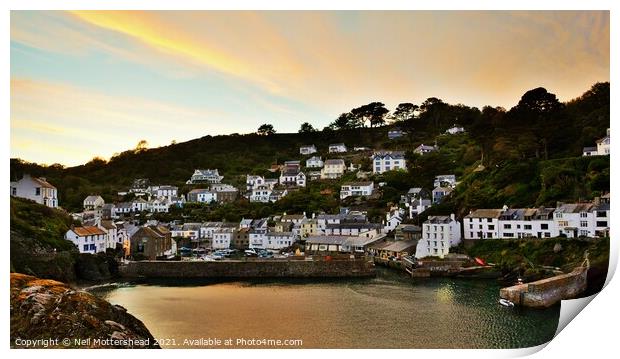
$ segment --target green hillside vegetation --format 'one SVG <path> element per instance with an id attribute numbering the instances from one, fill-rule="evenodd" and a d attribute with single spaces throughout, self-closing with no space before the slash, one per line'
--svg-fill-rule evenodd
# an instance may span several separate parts
<path id="1" fill-rule="evenodd" d="M 383 197 L 365 204 L 376 218 L 391 203 L 397 203 L 401 194 L 412 186 L 431 189 L 434 176 L 441 174 L 455 174 L 462 184 L 450 199 L 432 209 L 431 213 L 455 212 L 462 215 L 472 208 L 514 206 L 555 205 L 556 201 L 588 200 L 609 189 L 609 157 L 581 158 L 582 147 L 595 145 L 595 140 L 604 136 L 609 124 L 609 83 L 598 83 L 578 98 L 563 104 L 542 87 L 525 92 L 517 105 L 509 110 L 487 106 L 480 109 L 459 104 L 452 105 L 431 97 L 419 105 L 402 103 L 389 116 L 381 102 L 374 102 L 341 114 L 331 125 L 318 132 L 309 123 L 301 126 L 300 133 L 282 134 L 263 126 L 261 133 L 207 136 L 190 141 L 148 150 L 143 142 L 134 149 L 113 156 L 109 161 L 95 159 L 83 165 L 66 168 L 59 165 L 43 166 L 16 159 L 11 159 L 11 177 L 16 180 L 24 173 L 45 177 L 59 189 L 59 204 L 71 212 L 81 210 L 83 199 L 90 194 L 101 194 L 107 202 L 120 200 L 116 192 L 126 190 L 134 178 L 149 178 L 153 184 L 178 185 L 184 194 L 192 188 L 184 184 L 196 168 L 218 168 L 225 181 L 244 190 L 246 174 L 278 176 L 267 171 L 270 165 L 288 160 L 305 160 L 308 156 L 299 155 L 299 145 L 315 144 L 323 159 L 344 157 L 348 165 L 350 161 L 361 164 L 363 169 L 370 170 L 369 152 L 350 152 L 343 155 L 326 153 L 328 144 L 343 142 L 351 149 L 360 146 L 378 149 L 405 151 L 408 164 L 408 171 L 393 171 L 369 179 L 388 183 L 382 189 Z M 275 204 L 250 204 L 245 199 L 229 204 L 208 207 L 188 205 L 183 214 L 195 219 L 228 220 L 269 215 L 278 212 L 298 213 L 302 212 L 335 211 L 339 205 L 338 195 L 340 183 L 355 177 L 349 175 L 341 180 L 310 182 L 308 187 L 292 194 Z M 421 156 L 412 152 L 421 143 L 439 146 L 439 151 Z M 389 140 L 386 132 L 397 126 L 407 133 L 397 140 Z M 454 124 L 463 126 L 467 133 L 455 135 L 444 134 Z M 322 195 L 319 191 L 331 188 L 332 194 Z"/>
<path id="2" fill-rule="evenodd" d="M 87 281 L 96 281 L 110 278 L 117 273 L 117 265 L 114 259 L 115 253 L 100 253 L 96 255 L 86 254 L 80 254 L 72 242 L 64 239 L 64 235 L 73 223 L 71 217 L 61 210 L 50 208 L 25 199 L 10 197 L 10 262 L 11 272 L 24 273 L 42 278 L 59 280 L 64 282 Z"/>

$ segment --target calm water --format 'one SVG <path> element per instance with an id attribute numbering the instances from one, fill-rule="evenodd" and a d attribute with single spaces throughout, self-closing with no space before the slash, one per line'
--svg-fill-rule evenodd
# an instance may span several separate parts
<path id="1" fill-rule="evenodd" d="M 168 338 L 163 347 L 191 347 L 184 339 L 233 339 L 233 348 L 237 338 L 294 339 L 303 339 L 302 348 L 512 348 L 539 345 L 551 339 L 556 329 L 559 316 L 559 306 L 544 310 L 531 310 L 507 308 L 497 305 L 499 286 L 494 280 L 423 279 L 415 281 L 386 269 L 379 268 L 378 276 L 374 279 L 326 281 L 250 281 L 221 283 L 187 282 L 180 283 L 154 282 L 101 290 L 95 292 L 113 303 L 122 305 L 132 314 L 142 320 L 156 338 Z M 203 340 L 201 348 L 215 347 L 226 348 L 225 342 L 215 345 Z"/>

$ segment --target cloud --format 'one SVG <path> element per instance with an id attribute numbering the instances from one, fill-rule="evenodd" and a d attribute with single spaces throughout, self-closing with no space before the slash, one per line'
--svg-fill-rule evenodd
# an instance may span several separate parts
<path id="1" fill-rule="evenodd" d="M 145 139 L 153 146 L 168 145 L 172 137 L 180 141 L 196 138 L 196 129 L 201 128 L 204 132 L 199 135 L 223 133 L 229 130 L 226 121 L 227 115 L 207 109 L 183 107 L 171 104 L 139 98 L 116 97 L 69 85 L 44 82 L 27 79 L 11 79 L 11 155 L 31 159 L 22 153 L 38 152 L 35 158 L 46 163 L 61 162 L 67 164 L 75 164 L 82 163 L 97 155 L 105 157 L 134 147 L 140 139 Z M 52 157 L 52 152 L 66 154 L 61 158 Z M 32 143 L 37 143 L 37 148 L 33 148 Z"/>

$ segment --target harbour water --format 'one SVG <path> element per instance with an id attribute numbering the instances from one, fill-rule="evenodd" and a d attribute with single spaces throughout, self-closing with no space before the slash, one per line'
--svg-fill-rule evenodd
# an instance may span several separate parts
<path id="1" fill-rule="evenodd" d="M 387 269 L 379 268 L 377 278 L 344 280 L 276 281 L 258 280 L 220 283 L 191 281 L 137 283 L 113 288 L 100 288 L 93 291 L 112 303 L 121 305 L 143 322 L 164 348 L 249 348 L 272 347 L 297 348 L 515 348 L 539 345 L 553 338 L 559 319 L 559 305 L 543 310 L 533 310 L 504 307 L 498 304 L 499 285 L 493 280 L 437 278 L 415 280 Z M 281 340 L 280 346 L 274 344 L 276 340 Z"/>

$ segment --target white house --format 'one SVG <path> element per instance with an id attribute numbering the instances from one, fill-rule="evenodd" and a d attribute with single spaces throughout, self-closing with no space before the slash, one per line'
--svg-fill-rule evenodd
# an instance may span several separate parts
<path id="1" fill-rule="evenodd" d="M 142 198 L 140 197 L 135 199 L 132 202 L 132 211 L 135 212 L 141 212 L 147 210 L 148 210 L 148 202 Z"/>
<path id="2" fill-rule="evenodd" d="M 325 161 L 325 164 L 321 171 L 321 179 L 336 179 L 340 177 L 344 174 L 346 167 L 345 161 L 342 159 L 329 159 Z"/>
<path id="3" fill-rule="evenodd" d="M 119 217 L 125 215 L 131 214 L 133 210 L 133 203 L 129 202 L 120 202 L 122 203 L 117 203 L 114 208 L 114 215 L 115 217 Z"/>
<path id="4" fill-rule="evenodd" d="M 93 210 L 98 208 L 102 208 L 105 203 L 102 197 L 98 195 L 90 195 L 85 198 L 83 202 L 83 206 L 84 210 Z"/>
<path id="5" fill-rule="evenodd" d="M 432 198 L 433 204 L 437 204 L 441 202 L 442 201 L 444 197 L 448 196 L 453 190 L 451 187 L 437 187 L 433 189 L 432 194 Z"/>
<path id="6" fill-rule="evenodd" d="M 375 152 L 371 158 L 373 162 L 373 173 L 383 173 L 387 171 L 394 170 L 406 169 L 406 161 L 404 156 L 404 152 L 400 151 L 378 151 L 380 152 Z"/>
<path id="7" fill-rule="evenodd" d="M 596 217 L 595 205 L 592 203 L 573 203 L 571 204 L 563 204 L 556 208 L 553 215 L 559 234 L 564 235 L 569 238 L 574 238 L 582 236 L 587 237 L 596 237 Z"/>
<path id="8" fill-rule="evenodd" d="M 265 242 L 264 244 L 266 249 L 280 249 L 288 247 L 292 245 L 296 240 L 296 235 L 292 232 L 270 232 L 266 234 Z"/>
<path id="9" fill-rule="evenodd" d="M 342 153 L 347 152 L 347 149 L 344 143 L 338 143 L 336 144 L 330 144 L 328 148 L 328 152 L 331 153 Z"/>
<path id="10" fill-rule="evenodd" d="M 146 209 L 150 212 L 155 213 L 165 213 L 169 212 L 169 209 L 171 205 L 171 203 L 169 199 L 165 197 L 160 197 L 149 200 L 147 203 Z"/>
<path id="11" fill-rule="evenodd" d="M 266 185 L 258 185 L 251 189 L 250 202 L 257 202 L 266 203 L 270 201 L 270 197 L 272 193 L 272 188 Z"/>
<path id="12" fill-rule="evenodd" d="M 412 201 L 406 204 L 409 210 L 409 217 L 412 218 L 420 214 L 432 206 L 431 201 L 432 200 L 426 199 L 413 199 Z"/>
<path id="13" fill-rule="evenodd" d="M 235 229 L 231 228 L 221 228 L 213 232 L 212 243 L 212 249 L 226 249 L 230 248 Z"/>
<path id="14" fill-rule="evenodd" d="M 553 217 L 554 209 L 541 207 L 541 208 L 510 209 L 504 206 L 499 222 L 499 238 L 542 238 L 557 237 L 559 233 L 558 229 Z"/>
<path id="15" fill-rule="evenodd" d="M 456 176 L 454 175 L 437 175 L 434 180 L 434 187 L 450 187 L 454 188 L 456 185 Z"/>
<path id="16" fill-rule="evenodd" d="M 423 223 L 422 230 L 422 237 L 417 243 L 415 258 L 421 258 L 431 256 L 437 256 L 441 258 L 448 254 L 450 248 L 458 245 L 461 240 L 461 226 L 460 222 L 456 221 L 454 214 L 447 216 L 431 216 Z"/>
<path id="17" fill-rule="evenodd" d="M 194 189 L 188 192 L 188 196 L 187 202 L 207 203 L 217 202 L 217 193 L 213 192 L 208 189 Z"/>
<path id="18" fill-rule="evenodd" d="M 195 169 L 195 171 L 192 175 L 190 179 L 186 182 L 187 184 L 206 183 L 220 183 L 224 177 L 219 175 L 218 169 L 212 169 L 214 170 L 208 169 L 205 170 L 201 169 Z"/>
<path id="19" fill-rule="evenodd" d="M 598 147 L 584 147 L 582 152 L 582 156 L 596 156 L 598 155 L 597 148 Z"/>
<path id="20" fill-rule="evenodd" d="M 465 129 L 461 126 L 454 124 L 451 128 L 447 129 L 445 133 L 448 134 L 452 135 L 465 132 Z"/>
<path id="21" fill-rule="evenodd" d="M 437 146 L 430 146 L 422 144 L 421 144 L 413 150 L 413 152 L 421 155 L 435 151 L 438 149 Z"/>
<path id="22" fill-rule="evenodd" d="M 464 239 L 478 239 L 499 238 L 499 219 L 502 214 L 502 209 L 478 209 L 465 216 L 463 220 L 464 232 Z"/>
<path id="23" fill-rule="evenodd" d="M 285 165 L 282 170 L 280 175 L 279 182 L 281 185 L 288 186 L 293 186 L 306 187 L 306 177 L 304 173 L 300 169 L 300 165 L 296 164 L 292 164 L 290 165 Z"/>
<path id="24" fill-rule="evenodd" d="M 602 156 L 605 155 L 609 155 L 610 153 L 610 130 L 608 127 L 607 131 L 607 135 L 604 137 L 596 141 L 597 149 L 597 154 Z"/>
<path id="25" fill-rule="evenodd" d="M 81 253 L 89 253 L 94 254 L 98 252 L 105 252 L 108 242 L 108 234 L 102 229 L 95 226 L 85 226 L 81 227 L 75 227 L 67 231 L 64 238 L 73 242 Z"/>
<path id="26" fill-rule="evenodd" d="M 113 221 L 109 220 L 102 220 L 98 226 L 107 233 L 107 239 L 106 248 L 115 249 L 117 244 L 123 244 L 124 239 L 119 232 L 117 226 Z"/>
<path id="27" fill-rule="evenodd" d="M 58 206 L 57 189 L 43 178 L 32 177 L 28 174 L 24 174 L 22 178 L 18 181 L 12 182 L 10 184 L 10 192 L 11 196 L 28 199 L 40 204 L 53 208 L 57 208 Z"/>
<path id="28" fill-rule="evenodd" d="M 152 196 L 159 197 L 165 197 L 169 199 L 173 198 L 178 196 L 178 187 L 174 186 L 164 185 L 162 186 L 150 186 L 150 192 Z"/>
<path id="29" fill-rule="evenodd" d="M 287 189 L 275 189 L 273 190 L 272 190 L 270 195 L 269 197 L 269 201 L 271 202 L 275 202 L 279 200 L 288 194 L 288 193 Z"/>
<path id="30" fill-rule="evenodd" d="M 366 182 L 350 182 L 346 183 L 341 186 L 340 199 L 344 199 L 351 196 L 370 196 L 374 189 L 374 182 L 370 181 Z"/>
<path id="31" fill-rule="evenodd" d="M 401 213 L 401 210 L 397 208 L 393 208 L 393 209 L 387 212 L 386 215 L 386 219 L 385 224 L 383 228 L 383 233 L 387 233 L 396 229 L 396 227 L 402 223 L 403 219 L 403 213 Z"/>
<path id="32" fill-rule="evenodd" d="M 317 152 L 315 145 L 305 145 L 300 147 L 300 154 L 303 155 L 309 155 Z"/>
<path id="33" fill-rule="evenodd" d="M 321 168 L 324 166 L 324 162 L 322 160 L 320 156 L 313 156 L 306 160 L 306 167 L 313 168 Z"/>
<path id="34" fill-rule="evenodd" d="M 248 192 L 251 191 L 256 186 L 264 185 L 265 183 L 265 179 L 263 176 L 255 175 L 246 175 L 246 189 Z"/>

